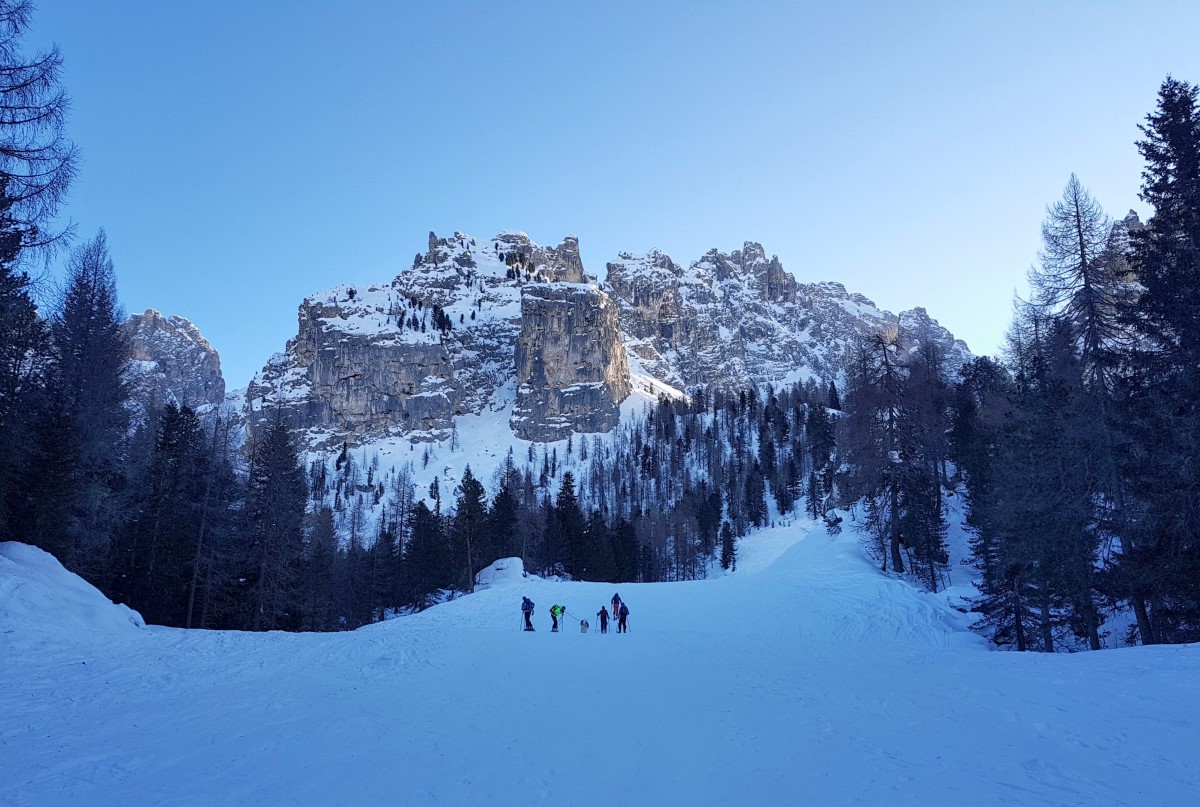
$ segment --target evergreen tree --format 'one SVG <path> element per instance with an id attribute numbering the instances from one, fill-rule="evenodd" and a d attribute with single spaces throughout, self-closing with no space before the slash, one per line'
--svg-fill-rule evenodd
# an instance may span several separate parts
<path id="1" fill-rule="evenodd" d="M 556 536 L 558 545 L 562 554 L 556 560 L 562 563 L 567 574 L 576 575 L 577 571 L 585 567 L 590 559 L 586 557 L 586 548 L 583 541 L 584 524 L 582 512 L 576 497 L 574 476 L 570 471 L 563 474 L 559 492 L 556 499 L 554 508 L 557 531 Z"/>
<path id="2" fill-rule="evenodd" d="M 588 519 L 584 528 L 583 542 L 585 549 L 585 565 L 579 570 L 578 579 L 602 582 L 615 582 L 616 574 L 616 559 L 611 536 L 607 524 L 599 511 L 593 511 Z"/>
<path id="3" fill-rule="evenodd" d="M 268 630 L 295 626 L 299 620 L 296 585 L 303 548 L 303 521 L 306 503 L 306 487 L 304 475 L 281 412 L 277 410 L 269 420 L 265 431 L 253 452 L 247 493 L 245 530 L 248 542 L 245 571 L 249 610 L 248 627 L 254 630 Z"/>
<path id="4" fill-rule="evenodd" d="M 721 526 L 720 533 L 721 549 L 720 562 L 722 569 L 729 570 L 736 564 L 736 554 L 734 534 L 731 526 L 728 521 L 724 521 Z"/>
<path id="5" fill-rule="evenodd" d="M 66 441 L 75 472 L 60 482 L 69 488 L 70 503 L 67 533 L 63 538 L 66 566 L 105 586 L 113 542 L 125 519 L 123 500 L 125 447 L 129 433 L 128 386 L 123 373 L 130 354 L 122 326 L 124 317 L 119 308 L 112 262 L 109 256 L 104 231 L 76 250 L 68 263 L 67 289 L 51 327 L 57 361 L 53 387 L 66 417 Z"/>
<path id="6" fill-rule="evenodd" d="M 498 557 L 521 557 L 523 562 L 527 562 L 520 540 L 518 501 L 512 483 L 505 479 L 496 495 L 488 512 L 486 534 L 489 539 L 489 545 Z"/>
<path id="7" fill-rule="evenodd" d="M 467 592 L 474 591 L 475 575 L 484 559 L 480 554 L 484 534 L 487 511 L 486 492 L 483 486 L 473 475 L 469 465 L 464 470 L 462 479 L 456 490 L 456 508 L 452 523 L 455 551 L 461 562 L 465 577 L 460 583 Z M 496 557 L 486 557 L 486 564 L 494 561 Z"/>
<path id="8" fill-rule="evenodd" d="M 421 499 L 413 508 L 411 535 L 405 553 L 406 588 L 411 606 L 422 609 L 434 604 L 437 592 L 449 584 L 453 576 L 451 555 L 443 534 L 440 520 Z"/>
<path id="9" fill-rule="evenodd" d="M 38 464 L 34 459 L 39 411 L 45 409 L 44 374 L 48 347 L 48 331 L 31 296 L 29 275 L 19 269 L 22 248 L 37 235 L 14 217 L 15 199 L 7 193 L 8 177 L 0 173 L 0 458 L 0 540 L 35 540 L 40 533 L 33 529 L 28 493 L 28 475 Z"/>
<path id="10" fill-rule="evenodd" d="M 613 531 L 613 542 L 615 569 L 614 574 L 614 582 L 634 582 L 638 580 L 639 564 L 639 544 L 636 529 L 630 521 L 622 519 Z"/>
<path id="11" fill-rule="evenodd" d="M 308 521 L 306 546 L 301 561 L 300 589 L 302 618 L 300 629 L 308 631 L 330 631 L 338 629 L 338 622 L 334 596 L 335 566 L 337 559 L 337 541 L 332 510 L 328 507 L 319 507 Z"/>
<path id="12" fill-rule="evenodd" d="M 183 627 L 188 621 L 188 604 L 196 561 L 199 555 L 205 493 L 210 473 L 206 441 L 199 419 L 191 409 L 169 404 L 160 420 L 149 476 L 149 486 L 127 540 L 121 542 L 122 557 L 117 560 L 124 577 L 116 586 L 123 599 L 140 612 L 149 623 Z"/>
<path id="13" fill-rule="evenodd" d="M 1146 162 L 1141 197 L 1155 209 L 1145 228 L 1133 233 L 1130 263 L 1143 290 L 1129 318 L 1140 339 L 1123 390 L 1124 407 L 1122 423 L 1127 441 L 1122 471 L 1128 514 L 1112 579 L 1117 594 L 1131 601 L 1143 644 L 1200 640 L 1200 476 L 1194 459 L 1200 454 L 1200 317 L 1200 112 L 1197 108 L 1197 87 L 1168 77 L 1160 88 L 1157 107 L 1140 129 L 1146 137 L 1137 145 Z"/>

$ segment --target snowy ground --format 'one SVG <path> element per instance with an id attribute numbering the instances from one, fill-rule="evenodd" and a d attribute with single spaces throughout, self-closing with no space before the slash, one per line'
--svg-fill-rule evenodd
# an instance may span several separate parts
<path id="1" fill-rule="evenodd" d="M 1049 655 L 989 652 L 946 601 L 880 575 L 866 562 L 852 530 L 833 538 L 809 524 L 763 531 L 745 540 L 739 573 L 706 582 L 617 586 L 631 609 L 630 634 L 598 635 L 595 613 L 613 594 L 613 586 L 523 579 L 510 565 L 481 593 L 349 634 L 307 635 L 195 632 L 134 625 L 129 611 L 106 604 L 41 552 L 11 543 L 0 548 L 0 805 L 450 804 L 454 805 L 923 804 L 1186 805 L 1200 793 L 1200 645 Z M 586 636 L 570 618 L 565 633 L 551 634 L 547 609 L 557 600 L 593 624 Z M 521 593 L 537 602 L 536 633 L 519 631 Z"/>

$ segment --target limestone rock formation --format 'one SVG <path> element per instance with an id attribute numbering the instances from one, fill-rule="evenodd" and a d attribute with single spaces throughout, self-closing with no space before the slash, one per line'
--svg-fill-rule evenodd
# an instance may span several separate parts
<path id="1" fill-rule="evenodd" d="M 509 424 L 518 437 L 544 442 L 565 439 L 573 432 L 607 432 L 619 422 L 619 405 L 631 392 L 628 366 L 620 331 L 617 308 L 608 295 L 594 285 L 559 283 L 528 286 L 523 290 L 521 304 L 521 328 L 515 346 L 517 396 Z"/>
<path id="2" fill-rule="evenodd" d="M 970 352 L 920 309 L 894 316 L 837 283 L 800 283 L 756 242 L 727 254 L 714 249 L 686 268 L 657 250 L 639 257 L 624 253 L 607 266 L 607 283 L 597 286 L 584 270 L 576 238 L 568 236 L 556 248 L 536 244 L 523 233 L 504 233 L 482 242 L 461 233 L 442 238 L 430 233 L 427 251 L 389 283 L 367 286 L 344 285 L 307 298 L 300 306 L 298 332 L 249 385 L 244 410 L 251 435 L 267 412 L 280 411 L 305 444 L 315 448 L 400 434 L 414 440 L 445 440 L 457 414 L 510 411 L 510 427 L 518 437 L 539 441 L 564 439 L 569 433 L 609 431 L 619 420 L 619 405 L 640 378 L 638 389 L 655 388 L 652 379 L 680 388 L 709 385 L 737 388 L 752 384 L 835 379 L 842 376 L 847 350 L 866 332 L 897 326 L 913 341 L 935 341 L 949 371 L 957 368 Z"/>
<path id="3" fill-rule="evenodd" d="M 561 282 L 578 283 L 586 280 L 576 239 L 568 237 L 556 249 L 535 244 L 524 233 L 504 233 L 483 243 L 461 233 L 443 239 L 431 233 L 427 252 L 390 283 L 365 287 L 343 285 L 308 298 L 300 305 L 298 333 L 281 353 L 272 358 L 248 387 L 246 409 L 249 430 L 277 406 L 308 445 L 355 442 L 386 434 L 406 434 L 416 439 L 441 439 L 448 434 L 453 416 L 508 407 L 514 373 L 514 349 L 521 326 L 521 289 Z"/>
<path id="4" fill-rule="evenodd" d="M 709 385 L 737 388 L 754 383 L 787 383 L 808 378 L 835 379 L 841 375 L 846 350 L 864 333 L 888 326 L 917 324 L 943 344 L 946 368 L 955 371 L 970 354 L 966 347 L 920 310 L 895 316 L 883 311 L 862 295 L 848 293 L 839 282 L 801 284 L 785 271 L 776 256 L 769 259 L 760 244 L 749 242 L 728 255 L 714 249 L 686 269 L 658 250 L 639 256 L 624 253 L 608 265 L 607 285 L 620 309 L 621 325 L 628 337 L 627 348 L 646 372 L 678 387 Z"/>
<path id="5" fill-rule="evenodd" d="M 225 396 L 225 384 L 221 371 L 219 355 L 191 321 L 179 316 L 165 317 L 154 309 L 131 315 L 123 326 L 131 351 L 129 374 L 134 399 L 145 411 L 172 403 L 197 409 L 203 406 L 221 404 Z"/>

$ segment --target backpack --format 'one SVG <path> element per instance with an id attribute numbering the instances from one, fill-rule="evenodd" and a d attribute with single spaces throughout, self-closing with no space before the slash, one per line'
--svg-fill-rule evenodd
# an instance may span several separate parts
<path id="1" fill-rule="evenodd" d="M 629 610 L 626 605 L 622 603 L 619 610 L 619 616 L 623 617 L 627 617 L 629 614 Z"/>
<path id="2" fill-rule="evenodd" d="M 534 612 L 534 603 L 527 597 L 523 597 L 522 610 L 524 612 Z"/>

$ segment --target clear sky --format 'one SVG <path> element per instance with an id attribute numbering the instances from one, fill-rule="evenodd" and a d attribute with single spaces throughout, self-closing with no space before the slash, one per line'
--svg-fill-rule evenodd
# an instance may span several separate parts
<path id="1" fill-rule="evenodd" d="M 342 282 L 387 281 L 425 250 L 427 233 L 460 230 L 483 239 L 512 228 L 550 245 L 576 233 L 587 270 L 600 276 L 617 251 L 664 250 L 681 263 L 757 240 L 802 282 L 837 280 L 893 312 L 921 305 L 978 353 L 996 352 L 1040 240 L 1040 222 L 1073 171 L 1114 217 L 1137 208 L 1141 162 L 1133 142 L 1165 75 L 1200 82 L 1200 2 L 737 2 L 392 2 L 40 0 L 26 46 L 60 45 L 73 106 L 69 129 L 84 157 L 66 212 L 85 238 L 106 227 L 123 302 L 130 312 L 151 308 L 191 318 L 221 353 L 228 386 L 238 388 L 296 331 L 296 308 L 304 296 Z"/>

